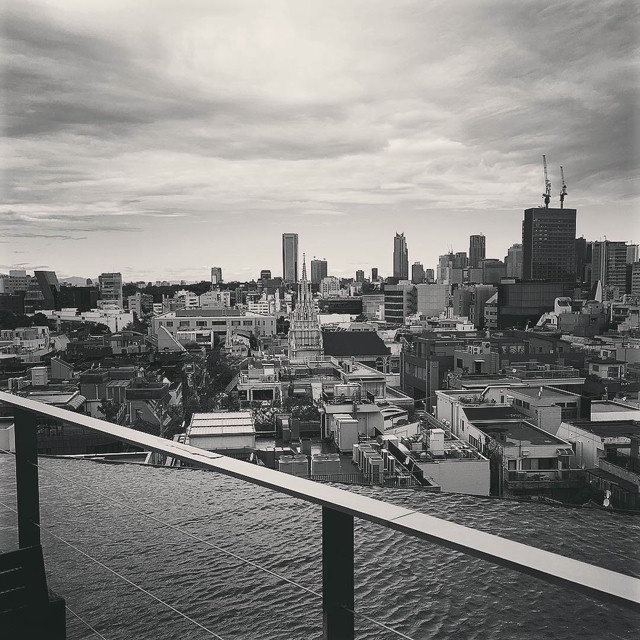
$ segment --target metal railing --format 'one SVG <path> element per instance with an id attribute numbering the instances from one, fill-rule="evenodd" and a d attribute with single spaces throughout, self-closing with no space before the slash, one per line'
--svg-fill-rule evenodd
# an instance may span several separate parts
<path id="1" fill-rule="evenodd" d="M 52 418 L 83 427 L 150 451 L 165 455 L 312 503 L 322 506 L 322 568 L 323 626 L 325 639 L 354 639 L 354 517 L 359 518 L 543 580 L 579 591 L 597 599 L 640 610 L 640 579 L 629 576 L 434 517 L 414 510 L 230 458 L 183 444 L 6 393 L 0 391 L 0 403 L 13 407 L 15 423 L 17 512 L 18 516 L 18 541 L 21 548 L 40 544 L 40 525 L 37 450 L 37 430 L 38 416 Z"/>
<path id="2" fill-rule="evenodd" d="M 578 481 L 584 478 L 585 474 L 582 469 L 552 469 L 550 470 L 508 470 L 507 476 L 507 480 L 511 482 L 515 481 L 522 482 L 542 482 L 565 481 Z"/>

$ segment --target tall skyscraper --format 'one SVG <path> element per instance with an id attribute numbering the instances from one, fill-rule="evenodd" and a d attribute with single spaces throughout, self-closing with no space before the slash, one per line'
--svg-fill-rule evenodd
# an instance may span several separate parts
<path id="1" fill-rule="evenodd" d="M 211 267 L 211 283 L 213 288 L 218 287 L 223 280 L 222 277 L 222 267 Z"/>
<path id="2" fill-rule="evenodd" d="M 401 280 L 407 280 L 409 276 L 408 249 L 404 233 L 398 234 L 396 233 L 394 240 L 393 263 L 393 276 Z"/>
<path id="3" fill-rule="evenodd" d="M 378 280 L 378 268 L 375 267 L 371 269 L 371 278 L 372 282 L 374 282 Z"/>
<path id="4" fill-rule="evenodd" d="M 121 273 L 103 273 L 99 276 L 100 298 L 101 300 L 115 303 L 121 308 L 123 307 L 123 297 L 122 278 Z"/>
<path id="5" fill-rule="evenodd" d="M 469 258 L 469 268 L 480 268 L 481 260 L 486 257 L 485 236 L 481 234 L 479 235 L 470 235 Z"/>
<path id="6" fill-rule="evenodd" d="M 328 268 L 326 259 L 318 259 L 314 258 L 311 262 L 311 283 L 318 285 L 320 284 L 323 278 L 327 277 L 328 273 Z"/>
<path id="7" fill-rule="evenodd" d="M 452 267 L 456 269 L 463 269 L 467 268 L 469 263 L 468 258 L 466 252 L 458 252 L 454 255 L 452 263 Z"/>
<path id="8" fill-rule="evenodd" d="M 523 280 L 545 280 L 555 282 L 576 282 L 575 244 L 576 236 L 576 210 L 567 208 L 532 208 L 524 211 L 524 215 L 522 235 L 523 255 Z"/>
<path id="9" fill-rule="evenodd" d="M 283 280 L 287 283 L 298 283 L 298 233 L 284 233 L 282 236 L 282 249 L 283 271 Z"/>
<path id="10" fill-rule="evenodd" d="M 412 266 L 411 275 L 411 279 L 413 284 L 420 284 L 424 282 L 425 277 L 425 273 L 423 265 L 419 262 L 415 262 Z"/>
<path id="11" fill-rule="evenodd" d="M 604 240 L 606 241 L 594 242 L 592 246 L 591 279 L 591 285 L 595 285 L 600 280 L 604 292 L 609 287 L 617 287 L 620 294 L 624 294 L 626 289 L 626 280 L 627 246 L 625 242 Z"/>
<path id="12" fill-rule="evenodd" d="M 364 282 L 365 280 L 365 275 L 363 270 L 357 270 L 356 273 L 356 282 Z"/>
<path id="13" fill-rule="evenodd" d="M 260 280 L 271 280 L 272 276 L 271 271 L 267 269 L 264 269 L 260 271 Z"/>
<path id="14" fill-rule="evenodd" d="M 508 249 L 508 253 L 505 259 L 506 269 L 506 276 L 510 278 L 522 278 L 523 249 L 521 244 L 514 244 Z"/>

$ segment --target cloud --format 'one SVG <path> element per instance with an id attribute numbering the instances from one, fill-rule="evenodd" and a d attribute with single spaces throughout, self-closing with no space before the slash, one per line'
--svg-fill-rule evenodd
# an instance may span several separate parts
<path id="1" fill-rule="evenodd" d="M 326 221 L 336 222 L 345 237 L 359 237 L 358 257 L 365 263 L 389 258 L 389 237 L 397 224 L 421 238 L 410 246 L 426 265 L 432 265 L 458 231 L 446 220 L 462 220 L 465 228 L 480 224 L 495 239 L 498 256 L 519 237 L 518 211 L 542 201 L 542 153 L 548 156 L 554 193 L 559 189 L 559 165 L 564 165 L 570 203 L 578 207 L 586 233 L 603 234 L 605 223 L 634 226 L 633 210 L 637 205 L 638 125 L 638 42 L 634 29 L 640 10 L 633 1 L 461 2 L 228 2 L 140 3 L 108 2 L 86 12 L 80 2 L 44 0 L 8 8 L 3 26 L 6 40 L 4 173 L 0 233 L 24 242 L 63 237 L 87 240 L 65 256 L 45 254 L 48 261 L 63 260 L 66 272 L 82 272 L 82 260 L 108 245 L 112 262 L 136 256 L 132 269 L 177 273 L 215 257 L 239 272 L 247 259 L 272 267 L 279 263 L 279 234 L 297 228 L 319 254 L 328 254 L 336 266 L 354 250 L 339 243 Z M 509 224 L 494 224 L 497 215 L 509 216 Z M 250 247 L 249 254 L 239 256 L 235 247 Z"/>

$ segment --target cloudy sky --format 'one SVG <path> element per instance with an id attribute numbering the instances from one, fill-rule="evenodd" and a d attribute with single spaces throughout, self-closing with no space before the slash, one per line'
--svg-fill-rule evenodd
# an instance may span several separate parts
<path id="1" fill-rule="evenodd" d="M 468 234 L 485 233 L 488 257 L 503 257 L 509 245 L 520 240 L 522 209 L 543 203 L 542 153 L 547 155 L 556 203 L 563 164 L 569 193 L 566 204 L 578 209 L 578 236 L 640 241 L 638 94 L 638 3 L 606 0 L 544 1 L 419 0 L 415 1 L 296 0 L 286 1 L 61 0 L 32 3 L 23 0 L 3 10 L 3 170 L 0 221 L 0 269 L 46 267 L 63 276 L 94 276 L 103 271 L 122 271 L 125 279 L 205 279 L 211 266 L 222 266 L 225 279 L 251 279 L 266 267 L 281 276 L 281 233 L 298 232 L 301 252 L 328 259 L 330 275 L 353 276 L 356 269 L 377 266 L 384 276 L 392 271 L 393 233 L 406 232 L 410 259 L 433 268 L 441 252 L 468 250 Z"/>

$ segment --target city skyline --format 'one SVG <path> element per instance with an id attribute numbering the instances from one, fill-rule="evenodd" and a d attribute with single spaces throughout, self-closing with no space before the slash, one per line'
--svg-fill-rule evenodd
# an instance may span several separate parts
<path id="1" fill-rule="evenodd" d="M 632 27 L 638 9 L 631 3 L 473 3 L 317 3 L 181 3 L 180 8 L 152 3 L 95 3 L 42 1 L 5 8 L 4 34 L 7 45 L 4 200 L 0 220 L 0 272 L 15 268 L 55 270 L 61 278 L 121 271 L 125 280 L 206 280 L 213 254 L 228 280 L 256 279 L 261 269 L 281 272 L 281 234 L 298 233 L 300 252 L 326 257 L 332 276 L 353 277 L 357 269 L 392 274 L 391 236 L 403 231 L 411 248 L 410 260 L 432 269 L 443 252 L 468 250 L 468 235 L 484 233 L 487 257 L 503 258 L 511 245 L 521 241 L 522 211 L 543 204 L 542 153 L 548 158 L 554 208 L 559 203 L 561 164 L 567 179 L 566 207 L 578 209 L 576 234 L 590 240 L 639 241 L 638 198 L 632 179 L 637 172 L 636 83 L 630 61 L 637 46 Z"/>

